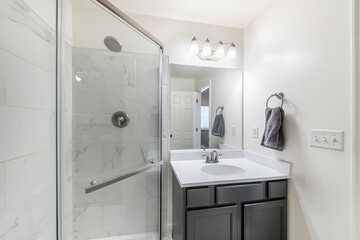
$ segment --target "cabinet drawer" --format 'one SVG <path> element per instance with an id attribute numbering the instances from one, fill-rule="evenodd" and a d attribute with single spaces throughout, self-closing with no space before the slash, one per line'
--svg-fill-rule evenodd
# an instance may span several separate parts
<path id="1" fill-rule="evenodd" d="M 204 188 L 190 189 L 187 190 L 187 204 L 186 202 L 187 207 L 196 207 L 207 206 L 211 205 L 211 189 L 208 187 Z"/>
<path id="2" fill-rule="evenodd" d="M 233 203 L 250 201 L 264 199 L 265 197 L 265 193 L 264 184 L 262 183 L 253 183 L 255 184 L 250 184 L 238 185 L 228 186 L 216 187 L 216 203 L 219 204 Z"/>
<path id="3" fill-rule="evenodd" d="M 268 197 L 271 198 L 276 198 L 287 197 L 287 181 L 278 181 L 274 182 L 269 182 L 268 185 Z"/>

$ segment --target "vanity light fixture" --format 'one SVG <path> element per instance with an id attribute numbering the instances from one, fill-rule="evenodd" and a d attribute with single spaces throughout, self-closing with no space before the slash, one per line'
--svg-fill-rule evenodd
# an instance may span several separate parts
<path id="1" fill-rule="evenodd" d="M 189 53 L 193 56 L 197 55 L 199 59 L 204 60 L 213 61 L 217 61 L 224 57 L 225 55 L 225 46 L 229 46 L 227 53 L 227 58 L 231 60 L 236 59 L 237 55 L 236 48 L 234 43 L 223 43 L 221 40 L 212 46 L 208 38 L 204 41 L 198 39 L 194 36 L 191 41 L 190 46 Z M 202 41 L 202 46 L 200 49 L 198 41 Z"/>

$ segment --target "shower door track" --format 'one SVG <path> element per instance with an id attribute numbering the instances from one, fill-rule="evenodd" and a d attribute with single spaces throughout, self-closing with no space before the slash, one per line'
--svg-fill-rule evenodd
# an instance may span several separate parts
<path id="1" fill-rule="evenodd" d="M 87 194 L 92 192 L 103 188 L 123 180 L 136 175 L 140 173 L 144 172 L 153 168 L 159 166 L 163 164 L 163 161 L 159 161 L 145 166 L 141 168 L 131 171 L 103 181 L 99 183 L 97 183 L 94 181 L 91 182 L 89 186 L 85 188 L 85 193 Z"/>

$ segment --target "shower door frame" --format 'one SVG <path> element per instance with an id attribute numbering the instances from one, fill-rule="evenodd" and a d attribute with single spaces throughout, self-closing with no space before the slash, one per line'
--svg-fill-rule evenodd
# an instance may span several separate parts
<path id="1" fill-rule="evenodd" d="M 57 0 L 56 35 L 57 46 L 56 53 L 57 57 L 56 78 L 56 169 L 56 179 L 57 183 L 56 198 L 56 214 L 57 224 L 56 228 L 57 236 L 57 240 L 63 240 L 62 233 L 63 230 L 62 225 L 62 194 L 61 190 L 62 184 L 62 172 L 64 169 L 62 165 L 62 149 L 63 147 L 61 143 L 62 137 L 62 113 L 63 87 L 64 55 L 64 44 L 65 40 L 64 35 L 64 17 L 65 1 L 61 0 Z M 102 6 L 116 16 L 118 19 L 138 33 L 159 47 L 159 77 L 158 81 L 159 85 L 159 97 L 158 95 L 159 103 L 159 128 L 158 132 L 159 140 L 159 149 L 158 147 L 159 155 L 159 162 L 162 162 L 162 77 L 163 63 L 162 61 L 164 49 L 164 44 L 139 24 L 107 0 L 90 0 Z M 162 167 L 161 163 L 158 167 L 158 227 L 159 240 L 162 240 Z"/>

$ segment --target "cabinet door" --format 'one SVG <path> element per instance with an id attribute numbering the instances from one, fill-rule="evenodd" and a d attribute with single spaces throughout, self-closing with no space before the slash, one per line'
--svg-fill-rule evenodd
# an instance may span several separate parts
<path id="1" fill-rule="evenodd" d="M 187 231 L 186 235 L 188 240 L 237 240 L 237 206 L 227 206 L 229 207 L 224 207 L 207 209 L 190 211 L 187 211 Z"/>
<path id="2" fill-rule="evenodd" d="M 287 224 L 286 213 L 287 204 L 286 200 L 281 200 L 277 201 L 273 201 L 251 204 L 244 204 L 244 240 L 287 240 L 286 226 Z"/>

